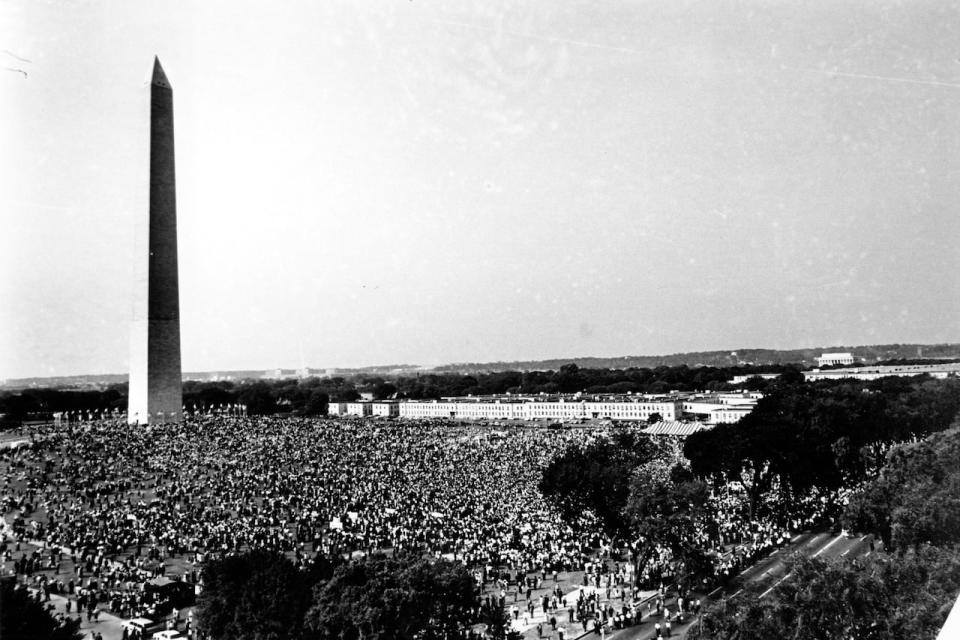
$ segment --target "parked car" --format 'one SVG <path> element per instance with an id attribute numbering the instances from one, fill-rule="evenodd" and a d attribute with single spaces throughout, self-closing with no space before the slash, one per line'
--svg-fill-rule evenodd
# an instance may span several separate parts
<path id="1" fill-rule="evenodd" d="M 162 629 L 162 623 L 156 622 L 148 618 L 141 617 L 126 621 L 121 625 L 130 632 L 137 631 L 142 638 L 149 638 L 151 632 L 157 631 Z"/>

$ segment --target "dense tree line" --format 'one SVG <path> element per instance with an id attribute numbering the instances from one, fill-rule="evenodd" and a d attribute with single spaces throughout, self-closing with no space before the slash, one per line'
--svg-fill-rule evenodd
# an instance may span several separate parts
<path id="1" fill-rule="evenodd" d="M 0 413 L 7 422 L 48 418 L 55 412 L 64 411 L 98 411 L 118 409 L 126 409 L 127 399 L 126 385 L 112 385 L 102 390 L 81 390 L 42 388 L 19 391 L 0 392 Z"/>
<path id="2" fill-rule="evenodd" d="M 360 640 L 429 640 L 460 636 L 461 631 L 479 622 L 492 623 L 500 637 L 505 637 L 506 620 L 502 610 L 492 612 L 482 608 L 474 579 L 462 564 L 410 554 L 393 556 L 373 555 L 350 561 L 336 560 L 332 562 L 320 556 L 307 569 L 299 569 L 282 554 L 263 551 L 254 551 L 207 562 L 203 570 L 205 588 L 199 597 L 197 616 L 200 629 L 213 639 L 250 640 Z"/>
<path id="3" fill-rule="evenodd" d="M 423 375 L 416 378 L 400 378 L 397 382 L 398 391 L 406 398 L 433 397 L 453 395 L 477 395 L 510 393 L 521 394 L 560 393 L 663 393 L 671 391 L 724 390 L 731 388 L 728 383 L 734 376 L 795 370 L 791 367 L 773 366 L 760 368 L 746 367 L 689 367 L 685 365 L 670 367 L 611 369 L 603 368 L 585 369 L 571 363 L 554 370 L 510 371 L 458 376 Z M 457 392 L 448 394 L 447 388 Z"/>
<path id="4" fill-rule="evenodd" d="M 475 374 L 437 373 L 391 377 L 366 374 L 298 379 L 223 381 L 185 381 L 183 387 L 184 405 L 190 410 L 207 410 L 233 404 L 244 404 L 252 414 L 293 413 L 304 415 L 325 415 L 329 401 L 350 402 L 366 394 L 375 399 L 395 398 L 416 400 L 458 396 L 514 393 L 527 395 L 583 392 L 589 394 L 614 393 L 666 393 L 672 391 L 721 391 L 734 389 L 729 382 L 733 377 L 764 373 L 778 373 L 778 380 L 750 379 L 735 388 L 763 391 L 781 388 L 785 382 L 801 382 L 802 375 L 797 367 L 789 365 L 713 367 L 663 366 L 651 368 L 603 369 L 584 369 L 570 362 L 554 370 L 488 372 Z M 6 415 L 9 422 L 39 416 L 48 417 L 56 411 L 107 411 L 127 408 L 127 386 L 118 383 L 102 390 L 36 389 L 0 392 L 0 415 Z"/>
<path id="5" fill-rule="evenodd" d="M 298 379 L 224 381 L 184 381 L 183 400 L 188 410 L 206 410 L 232 404 L 245 404 L 251 414 L 287 412 L 309 415 L 325 414 L 329 401 L 347 402 L 359 399 L 364 392 L 376 399 L 397 398 L 415 400 L 467 395 L 565 393 L 662 393 L 673 390 L 724 390 L 730 388 L 728 382 L 733 376 L 764 372 L 797 372 L 794 367 L 774 366 L 758 368 L 740 366 L 724 368 L 675 366 L 670 367 L 615 369 L 582 369 L 573 364 L 566 364 L 556 370 L 538 371 L 510 371 L 473 374 L 437 373 L 392 377 L 366 374 Z M 127 402 L 127 384 L 116 384 L 102 390 L 38 389 L 0 392 L 0 415 L 5 415 L 8 421 L 19 421 L 34 417 L 47 417 L 58 411 L 99 411 L 125 410 Z M 757 378 L 740 387 L 762 389 L 770 382 Z"/>
<path id="6" fill-rule="evenodd" d="M 870 639 L 936 637 L 960 589 L 960 442 L 960 427 L 956 426 L 917 442 L 899 445 L 891 450 L 880 474 L 853 497 L 842 516 L 846 526 L 879 535 L 885 541 L 885 550 L 851 561 L 795 557 L 790 564 L 791 577 L 775 587 L 767 598 L 750 592 L 737 599 L 714 605 L 703 617 L 703 624 L 692 636 L 720 640 L 744 640 L 789 637 L 801 640 L 840 636 Z"/>
<path id="7" fill-rule="evenodd" d="M 736 424 L 724 425 L 689 436 L 683 450 L 696 475 L 721 481 L 740 480 L 750 489 L 753 506 L 759 505 L 761 496 L 771 491 L 781 492 L 781 503 L 813 489 L 828 490 L 852 486 L 880 470 L 890 446 L 946 429 L 960 410 L 960 379 L 934 380 L 926 378 L 886 378 L 870 382 L 850 380 L 800 384 L 784 377 L 768 388 L 768 395 L 759 401 L 753 412 Z"/>

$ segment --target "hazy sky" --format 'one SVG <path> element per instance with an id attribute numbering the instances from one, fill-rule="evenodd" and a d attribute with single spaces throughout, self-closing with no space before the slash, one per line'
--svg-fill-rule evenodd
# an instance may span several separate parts
<path id="1" fill-rule="evenodd" d="M 366 2 L 0 2 L 0 176 L 0 377 L 128 371 L 134 219 L 146 215 L 147 82 L 156 53 L 174 88 L 183 363 L 185 370 L 448 362 L 840 344 L 960 341 L 960 15 L 954 2 L 647 2 L 456 2 L 433 0 Z"/>

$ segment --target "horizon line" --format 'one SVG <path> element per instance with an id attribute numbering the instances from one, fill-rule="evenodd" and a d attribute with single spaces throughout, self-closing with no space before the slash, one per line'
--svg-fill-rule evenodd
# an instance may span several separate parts
<path id="1" fill-rule="evenodd" d="M 428 371 L 444 367 L 493 365 L 519 363 L 538 363 L 562 360 L 574 361 L 595 359 L 602 360 L 609 360 L 639 358 L 663 358 L 699 354 L 736 353 L 742 351 L 761 351 L 780 352 L 840 349 L 853 349 L 892 345 L 925 347 L 948 346 L 960 347 L 960 342 L 939 342 L 927 343 L 905 342 L 889 342 L 854 345 L 839 345 L 784 348 L 754 347 L 723 348 L 704 350 L 678 351 L 669 353 L 651 354 L 636 354 L 601 356 L 595 355 L 546 357 L 542 358 L 521 358 L 509 360 L 463 361 L 456 361 L 430 365 L 407 363 L 395 363 L 349 366 L 287 366 L 216 368 L 181 372 L 181 377 L 188 375 L 255 371 L 264 372 L 275 370 L 290 370 L 295 372 L 302 369 L 315 370 L 334 370 L 391 369 L 404 368 Z M 0 378 L 0 386 L 13 382 L 32 379 L 43 380 L 62 378 L 129 376 L 129 372 L 118 372 L 46 374 Z M 918 355 L 922 360 L 926 356 Z"/>

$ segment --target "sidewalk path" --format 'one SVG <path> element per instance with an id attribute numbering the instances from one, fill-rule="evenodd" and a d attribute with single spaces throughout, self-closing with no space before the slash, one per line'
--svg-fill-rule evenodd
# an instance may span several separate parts
<path id="1" fill-rule="evenodd" d="M 51 594 L 49 602 L 43 603 L 47 605 L 53 605 L 55 616 L 62 618 L 80 619 L 84 640 L 94 637 L 92 632 L 98 632 L 102 635 L 104 640 L 121 640 L 124 620 L 111 614 L 101 611 L 97 617 L 97 622 L 87 621 L 86 611 L 80 616 L 76 610 L 76 604 L 72 603 L 71 613 L 67 615 L 66 610 L 67 599 L 62 595 Z M 31 593 L 35 593 L 35 589 L 31 589 Z"/>

